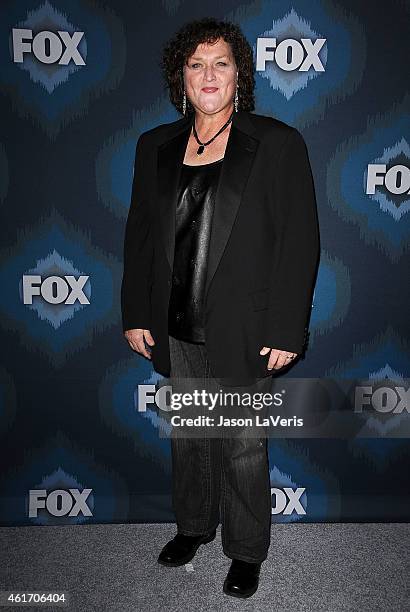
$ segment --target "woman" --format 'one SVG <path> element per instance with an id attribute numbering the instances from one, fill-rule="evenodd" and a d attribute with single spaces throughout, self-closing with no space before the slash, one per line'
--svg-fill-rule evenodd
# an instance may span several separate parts
<path id="1" fill-rule="evenodd" d="M 152 361 L 155 370 L 174 381 L 208 379 L 211 385 L 269 392 L 272 372 L 288 366 L 304 352 L 319 249 L 319 237 L 313 181 L 306 146 L 298 130 L 274 118 L 254 114 L 254 80 L 252 50 L 237 25 L 208 18 L 186 24 L 165 47 L 162 64 L 172 103 L 184 118 L 143 133 L 137 142 L 131 205 L 125 233 L 122 309 L 124 334 L 131 348 Z M 266 559 L 270 541 L 271 509 L 267 440 L 248 436 L 246 430 L 231 438 L 171 438 L 173 470 L 173 506 L 176 514 L 177 534 L 163 549 L 157 561 L 168 566 L 179 566 L 192 559 L 200 545 L 212 541 L 221 515 L 223 551 L 233 561 L 224 583 L 224 593 L 238 597 L 249 597 L 257 590 L 261 564 Z"/>

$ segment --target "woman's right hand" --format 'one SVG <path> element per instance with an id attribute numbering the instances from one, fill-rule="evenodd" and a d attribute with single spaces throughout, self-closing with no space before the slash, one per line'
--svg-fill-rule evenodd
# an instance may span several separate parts
<path id="1" fill-rule="evenodd" d="M 130 346 L 133 350 L 139 353 L 149 359 L 151 359 L 151 355 L 145 347 L 144 342 L 144 338 L 148 345 L 153 346 L 155 342 L 149 330 L 147 329 L 133 329 L 124 331 L 124 335 Z"/>

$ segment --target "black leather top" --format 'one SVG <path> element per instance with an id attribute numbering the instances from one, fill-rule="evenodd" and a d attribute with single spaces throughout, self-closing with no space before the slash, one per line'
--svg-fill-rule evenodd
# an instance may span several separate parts
<path id="1" fill-rule="evenodd" d="M 178 191 L 176 215 L 176 226 L 175 247 L 172 284 L 168 313 L 169 321 L 168 331 L 171 336 L 183 340 L 193 342 L 204 342 L 204 314 L 203 310 L 209 243 L 215 196 L 223 159 L 199 166 L 188 166 L 183 163 Z"/>

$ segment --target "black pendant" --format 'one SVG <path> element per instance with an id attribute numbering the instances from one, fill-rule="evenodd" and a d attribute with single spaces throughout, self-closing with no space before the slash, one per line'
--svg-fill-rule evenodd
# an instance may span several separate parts
<path id="1" fill-rule="evenodd" d="M 204 151 L 204 146 L 202 145 L 200 145 L 197 151 L 198 156 L 199 155 L 203 153 Z"/>

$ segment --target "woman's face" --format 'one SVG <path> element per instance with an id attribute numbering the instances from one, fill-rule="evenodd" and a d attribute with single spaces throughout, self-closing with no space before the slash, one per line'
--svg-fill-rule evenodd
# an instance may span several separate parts
<path id="1" fill-rule="evenodd" d="M 214 44 L 199 44 L 197 48 L 184 67 L 184 76 L 185 88 L 187 97 L 196 110 L 209 114 L 215 113 L 232 104 L 235 94 L 237 74 L 237 69 L 230 45 L 221 38 Z"/>

